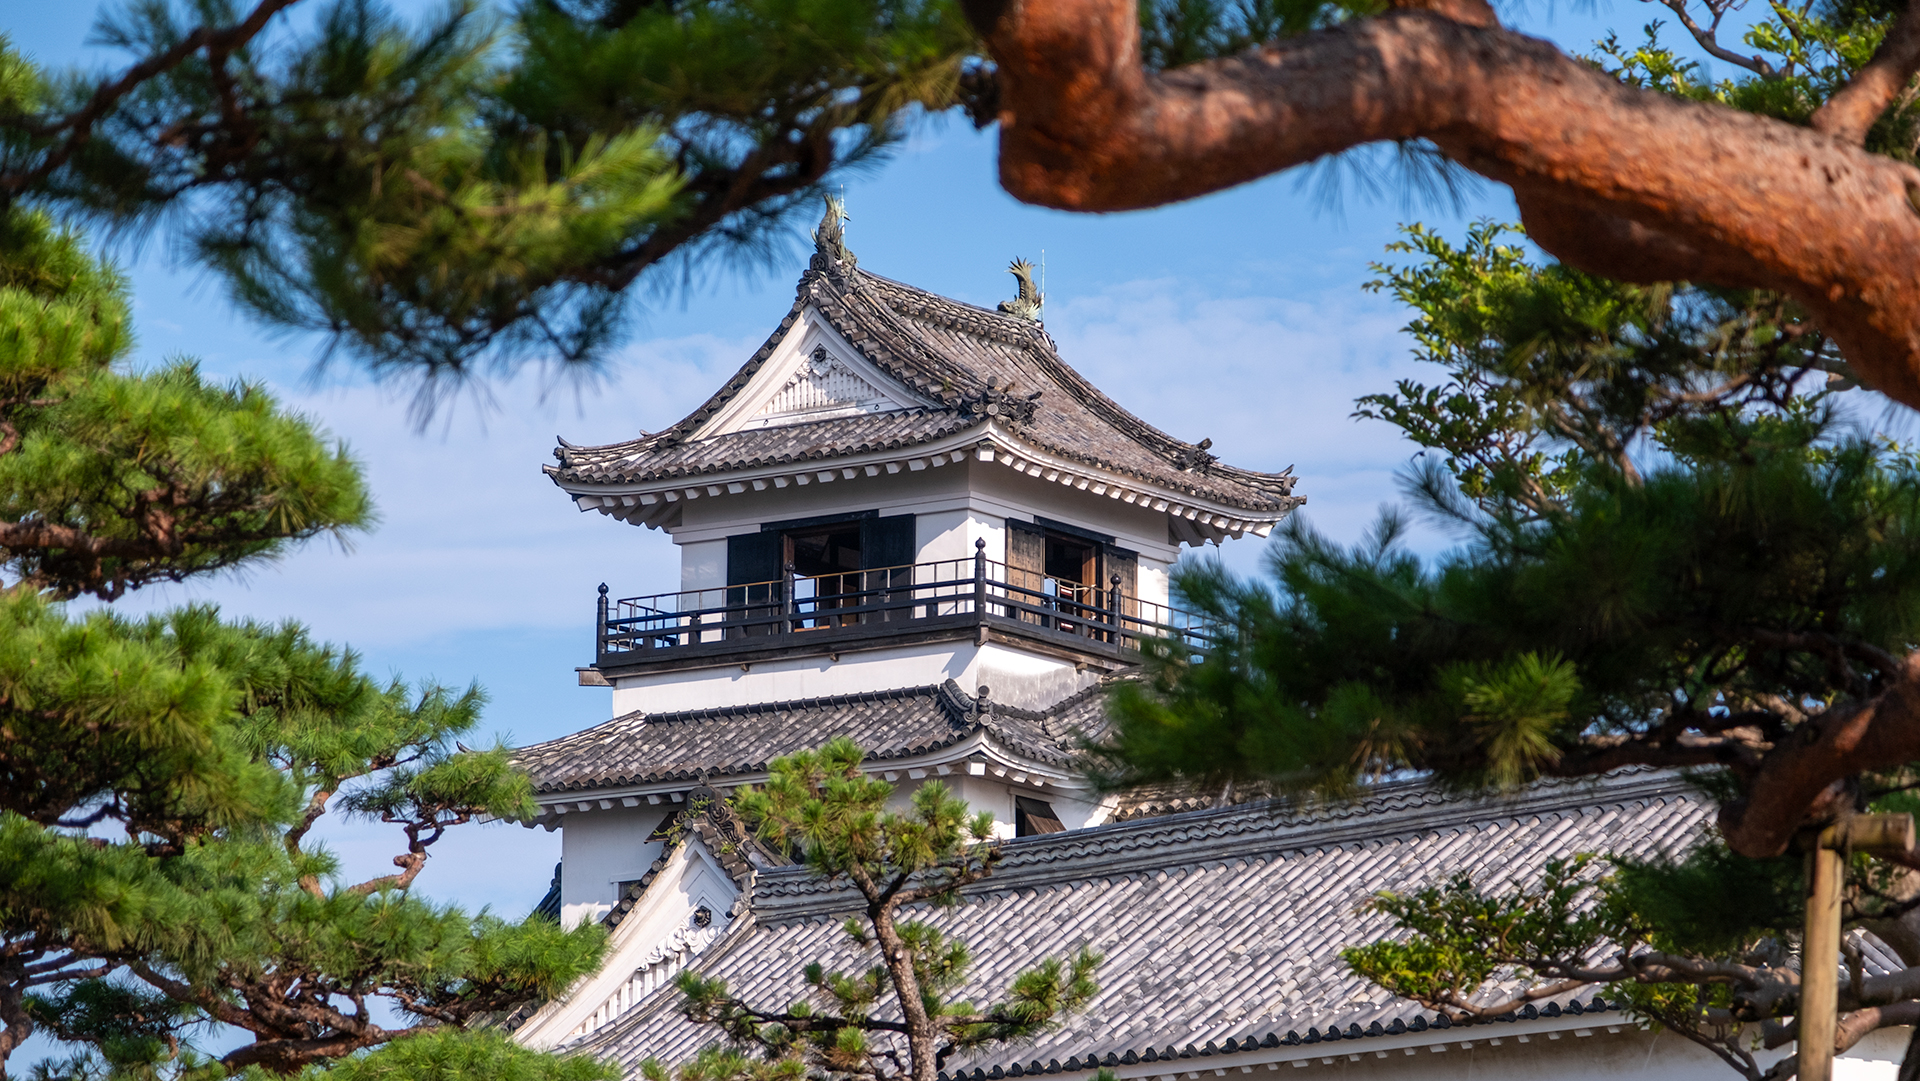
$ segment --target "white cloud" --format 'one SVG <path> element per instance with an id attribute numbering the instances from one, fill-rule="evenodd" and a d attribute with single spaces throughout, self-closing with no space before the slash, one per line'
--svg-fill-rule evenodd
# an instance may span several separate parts
<path id="1" fill-rule="evenodd" d="M 1309 520 L 1336 538 L 1357 538 L 1383 504 L 1399 501 L 1393 475 L 1416 449 L 1386 423 L 1351 419 L 1356 397 L 1391 388 L 1396 379 L 1419 373 L 1398 332 L 1407 315 L 1391 302 L 1345 282 L 1297 297 L 1212 297 L 1175 279 L 1133 282 L 1049 307 L 1048 325 L 1066 359 L 1117 402 L 1181 440 L 1214 439 L 1213 451 L 1230 464 L 1272 472 L 1293 465 Z M 1261 549 L 1257 542 L 1237 542 L 1222 549 L 1230 565 L 1252 571 Z"/>

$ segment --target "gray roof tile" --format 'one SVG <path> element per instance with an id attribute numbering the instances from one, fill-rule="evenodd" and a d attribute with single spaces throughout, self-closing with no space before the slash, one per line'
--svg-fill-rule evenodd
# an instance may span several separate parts
<path id="1" fill-rule="evenodd" d="M 1013 384 L 1018 397 L 1041 391 L 1035 415 L 1018 427 L 1021 438 L 1048 452 L 1164 487 L 1276 518 L 1303 500 L 1292 495 L 1293 476 L 1244 470 L 1214 461 L 1199 448 L 1165 434 L 1121 408 L 1060 359 L 1050 336 L 1034 323 L 935 295 L 861 270 L 812 267 L 800 279 L 794 304 L 772 336 L 718 392 L 686 418 L 662 432 L 605 446 L 575 446 L 562 441 L 547 472 L 562 484 L 635 484 L 916 446 L 987 423 L 963 410 L 961 402 L 993 385 Z M 939 408 L 801 423 L 696 440 L 695 433 L 749 384 L 804 309 L 811 304 L 870 361 Z"/>
<path id="2" fill-rule="evenodd" d="M 1447 1025 L 1414 1004 L 1391 998 L 1343 968 L 1338 949 L 1379 937 L 1388 921 L 1359 907 L 1374 891 L 1418 889 L 1480 862 L 1502 881 L 1531 880 L 1550 858 L 1597 850 L 1647 856 L 1696 836 L 1711 818 L 1711 803 L 1671 775 L 1637 771 L 1591 783 L 1545 782 L 1512 797 L 1450 797 L 1416 784 L 1385 787 L 1351 804 L 1307 806 L 1268 802 L 1010 841 L 996 876 L 969 890 L 964 904 L 924 916 L 968 943 L 977 961 L 967 994 L 976 1001 L 996 995 L 1020 968 L 1089 945 L 1106 951 L 1099 994 L 1085 1014 L 1029 1046 L 981 1050 L 948 1063 L 952 1077 L 1018 1063 L 1163 1056 L 1169 1048 L 1224 1049 L 1228 1040 L 1291 1043 Z M 859 965 L 838 926 L 854 897 L 799 870 L 764 871 L 754 883 L 750 921 L 742 921 L 734 937 L 695 964 L 750 1001 L 781 1005 L 802 993 L 799 962 Z M 639 1006 L 580 1046 L 630 1069 L 648 1055 L 675 1062 L 716 1039 L 714 1031 L 685 1021 L 670 990 Z M 1591 991 L 1548 1003 L 1542 1013 L 1593 1005 Z"/>
<path id="3" fill-rule="evenodd" d="M 537 793 L 579 792 L 677 780 L 715 779 L 762 772 L 773 757 L 817 747 L 838 736 L 850 736 L 874 759 L 896 759 L 931 752 L 984 732 L 1008 749 L 1043 764 L 1065 765 L 1074 758 L 1078 734 L 1101 722 L 1099 689 L 1090 687 L 1041 713 L 990 702 L 985 710 L 950 679 L 941 685 L 667 714 L 630 713 L 577 733 L 516 750 L 514 760 L 531 775 Z"/>

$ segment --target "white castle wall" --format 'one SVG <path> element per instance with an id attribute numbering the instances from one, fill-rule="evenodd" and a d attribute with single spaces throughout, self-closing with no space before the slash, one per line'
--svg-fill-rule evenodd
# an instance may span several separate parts
<path id="1" fill-rule="evenodd" d="M 1167 536 L 1165 515 L 1017 473 L 999 465 L 971 460 L 922 471 L 834 481 L 686 503 L 680 525 L 670 531 L 682 551 L 681 590 L 713 588 L 726 584 L 725 537 L 758 529 L 765 522 L 874 510 L 883 515 L 915 513 L 919 562 L 972 559 L 975 540 L 986 539 L 989 560 L 1005 562 L 1005 520 L 1010 517 L 1029 520 L 1038 515 L 1115 537 L 1116 544 L 1140 552 L 1139 598 L 1156 603 L 1167 603 L 1167 572 L 1180 552 Z M 649 592 L 644 583 L 620 583 L 618 596 Z"/>
<path id="2" fill-rule="evenodd" d="M 640 878 L 662 852 L 664 843 L 645 839 L 675 807 L 664 805 L 614 809 L 569 815 L 562 833 L 562 924 L 569 927 L 604 915 L 616 901 L 616 883 Z"/>

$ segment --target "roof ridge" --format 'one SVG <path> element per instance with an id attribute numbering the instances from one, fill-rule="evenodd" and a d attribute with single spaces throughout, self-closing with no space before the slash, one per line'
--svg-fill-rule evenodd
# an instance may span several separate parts
<path id="1" fill-rule="evenodd" d="M 1170 465 L 1179 466 L 1178 454 L 1201 450 L 1198 444 L 1180 440 L 1134 414 L 1102 392 L 1060 356 L 1055 342 L 1041 327 L 1002 313 L 995 312 L 857 268 L 853 277 L 876 280 L 937 305 L 958 306 L 1008 324 L 1006 342 L 1026 348 L 1039 362 L 1044 372 L 1085 407 L 1148 450 L 1162 457 Z M 1052 452 L 1146 479 L 1144 475 L 1113 463 L 1034 439 Z M 1269 473 L 1228 466 L 1238 476 L 1271 482 L 1286 476 L 1289 480 L 1283 487 L 1291 494 L 1290 472 Z M 973 328 L 951 323 L 948 328 L 972 334 Z M 1022 432 L 1022 437 L 1032 439 L 1031 433 Z M 1210 468 L 1220 463 L 1209 462 Z"/>
<path id="2" fill-rule="evenodd" d="M 991 893 L 1209 863 L 1224 858 L 1241 859 L 1433 831 L 1472 822 L 1497 821 L 1565 811 L 1594 811 L 1647 799 L 1705 797 L 1677 771 L 1631 768 L 1598 778 L 1541 780 L 1514 794 L 1449 792 L 1429 780 L 1385 784 L 1348 803 L 1332 804 L 1283 798 L 1132 820 L 1004 841 L 1002 862 L 991 877 L 966 888 L 965 894 Z M 847 890 L 794 871 L 784 869 L 761 876 L 755 908 L 769 922 L 809 918 L 836 912 L 848 902 Z M 1393 822 L 1392 830 L 1380 830 L 1382 818 Z"/>
<path id="3" fill-rule="evenodd" d="M 1039 323 L 941 294 L 863 269 L 855 270 L 859 276 L 922 298 L 934 308 L 959 308 L 964 315 L 988 317 L 990 326 L 1003 332 L 1010 343 L 1021 344 L 1035 337 L 1046 338 L 1046 333 Z M 954 320 L 948 323 L 950 329 L 972 330 Z"/>
<path id="4" fill-rule="evenodd" d="M 515 753 L 520 754 L 579 741 L 610 726 L 627 722 L 653 723 L 658 721 L 685 722 L 737 715 L 750 715 L 811 707 L 856 704 L 884 699 L 934 695 L 942 685 L 916 685 L 904 687 L 767 702 L 761 702 L 650 714 L 643 710 L 633 710 L 574 733 L 516 748 Z"/>

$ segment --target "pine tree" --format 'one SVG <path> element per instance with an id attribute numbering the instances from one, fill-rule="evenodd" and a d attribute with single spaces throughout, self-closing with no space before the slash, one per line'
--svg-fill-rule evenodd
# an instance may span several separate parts
<path id="1" fill-rule="evenodd" d="M 972 959 L 967 946 L 913 913 L 961 904 L 963 889 L 988 877 L 1001 856 L 990 812 L 973 813 L 938 780 L 917 786 L 903 810 L 888 809 L 894 786 L 861 770 L 863 751 L 845 737 L 771 762 L 766 785 L 735 792 L 730 802 L 763 840 L 780 850 L 797 852 L 811 872 L 858 892 L 864 911 L 846 922 L 844 931 L 858 952 L 875 957 L 871 967 L 853 972 L 831 970 L 817 960 L 803 970 L 813 1001 L 753 1004 L 733 997 L 724 982 L 691 971 L 679 977 L 689 1018 L 719 1027 L 729 1044 L 708 1049 L 676 1071 L 677 1081 L 800 1081 L 804 1078 L 932 1081 L 947 1056 L 960 1049 L 1037 1035 L 1083 1007 L 1097 991 L 1092 978 L 1101 958 L 1085 949 L 1071 958 L 1046 959 L 1017 975 L 1001 1000 L 980 1005 L 955 997 L 967 981 Z M 648 1081 L 667 1081 L 669 1071 L 651 1060 L 641 1070 Z"/>
<path id="2" fill-rule="evenodd" d="M 128 52 L 132 65 L 118 78 L 47 78 L 15 51 L 0 49 L 0 204 L 35 202 L 132 230 L 166 221 L 200 262 L 225 278 L 237 302 L 276 327 L 321 332 L 376 372 L 423 378 L 425 407 L 447 386 L 434 377 L 507 370 L 533 356 L 590 363 L 618 336 L 628 289 L 650 269 L 672 260 L 758 259 L 795 230 L 789 213 L 815 207 L 829 172 L 873 160 L 898 139 L 918 108 L 939 110 L 978 95 L 971 34 L 957 9 L 939 0 L 761 0 L 652 4 L 607 0 L 536 0 L 504 18 L 464 0 L 410 29 L 373 0 L 340 0 L 320 7 L 311 33 L 292 32 L 282 14 L 295 0 L 257 0 L 249 10 L 227 0 L 132 0 L 102 21 L 95 36 Z"/>
<path id="3" fill-rule="evenodd" d="M 443 832 L 476 819 L 529 814 L 531 790 L 500 748 L 465 753 L 454 742 L 478 724 L 481 692 L 374 682 L 351 652 L 316 642 L 299 626 L 225 621 L 204 605 L 134 620 L 104 610 L 76 616 L 63 601 L 86 594 L 109 601 L 154 582 L 177 582 L 269 559 L 306 539 L 364 528 L 372 513 L 358 464 L 305 418 L 285 411 L 257 385 L 214 386 L 184 361 L 148 373 L 127 370 L 131 340 L 124 283 L 43 213 L 15 207 L 0 216 L 0 620 L 0 1065 L 38 1027 L 90 1049 L 64 1071 L 205 1072 L 193 1038 L 216 1024 L 252 1034 L 217 1067 L 294 1072 L 413 1034 L 437 1033 L 432 1042 L 392 1054 L 391 1061 L 496 1064 L 509 1059 L 527 1076 L 602 1077 L 606 1069 L 490 1044 L 451 1050 L 448 1033 L 548 995 L 597 964 L 603 938 L 596 927 L 568 933 L 540 919 L 514 924 L 429 903 L 408 893 Z M 347 883 L 311 831 L 326 813 L 371 817 L 396 827 L 396 873 Z M 370 1007 L 383 998 L 408 1020 L 397 1027 Z"/>
<path id="4" fill-rule="evenodd" d="M 1420 507 L 1464 537 L 1461 547 L 1425 563 L 1400 548 L 1402 520 L 1389 515 L 1363 544 L 1344 549 L 1300 524 L 1285 530 L 1270 554 L 1271 582 L 1240 581 L 1213 564 L 1187 571 L 1177 586 L 1223 628 L 1202 657 L 1169 643 L 1153 652 L 1143 678 L 1116 694 L 1105 764 L 1110 784 L 1172 779 L 1339 796 L 1372 779 L 1415 771 L 1452 786 L 1510 788 L 1543 777 L 1585 777 L 1632 765 L 1691 768 L 1721 803 L 1718 831 L 1673 865 L 1590 858 L 1554 866 L 1542 884 L 1490 897 L 1465 878 L 1375 903 L 1405 934 L 1348 951 L 1347 963 L 1385 987 L 1461 1018 L 1499 1014 L 1572 985 L 1616 982 L 1637 1014 L 1704 1044 L 1749 1078 L 1761 1078 L 1744 1025 L 1760 1025 L 1773 1046 L 1792 1040 L 1798 980 L 1785 965 L 1802 913 L 1797 859 L 1784 853 L 1797 830 L 1869 810 L 1910 810 L 1917 777 L 1908 755 L 1853 759 L 1838 784 L 1782 808 L 1782 774 L 1904 688 L 1920 632 L 1920 456 L 1842 421 L 1846 385 L 1827 340 L 1781 297 L 1679 286 L 1627 287 L 1530 258 L 1486 224 L 1458 247 L 1416 226 L 1375 285 L 1416 309 L 1409 333 L 1447 378 L 1361 399 L 1358 413 L 1391 421 L 1431 453 L 1406 479 Z M 1911 968 L 1858 982 L 1842 997 L 1841 1050 L 1875 1030 L 1920 1018 L 1920 895 L 1899 871 L 1860 855 L 1852 866 L 1848 919 L 1881 935 Z M 1540 981 L 1512 996 L 1474 997 L 1515 973 Z"/>

